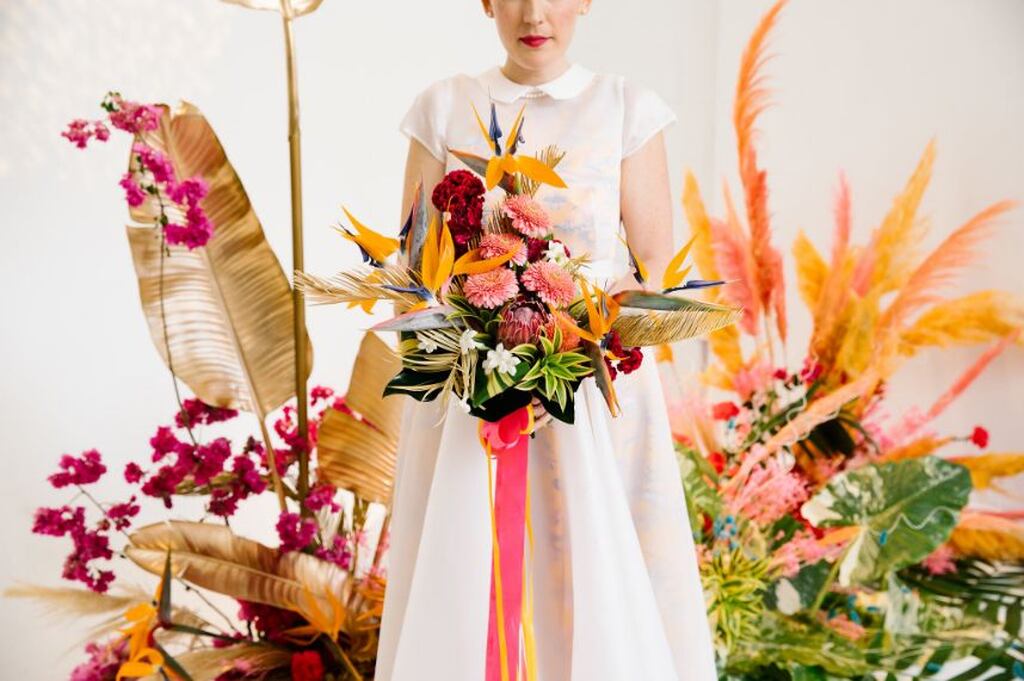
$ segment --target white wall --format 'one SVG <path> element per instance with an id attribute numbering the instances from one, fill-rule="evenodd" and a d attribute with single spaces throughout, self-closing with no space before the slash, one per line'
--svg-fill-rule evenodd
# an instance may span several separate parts
<path id="1" fill-rule="evenodd" d="M 126 216 L 117 182 L 127 154 L 123 136 L 82 153 L 57 135 L 70 118 L 101 114 L 96 105 L 108 88 L 143 101 L 191 100 L 204 111 L 217 131 L 282 262 L 290 263 L 286 118 L 280 24 L 272 14 L 249 12 L 209 0 L 49 0 L 0 1 L 0 283 L 4 287 L 0 413 L 7 467 L 1 479 L 0 587 L 21 580 L 58 585 L 65 544 L 28 533 L 34 507 L 66 500 L 44 484 L 60 453 L 99 447 L 114 471 L 148 453 L 147 438 L 175 409 L 168 378 L 146 333 L 123 231 Z M 787 246 L 800 226 L 823 246 L 829 231 L 831 193 L 838 168 L 845 168 L 853 186 L 855 226 L 862 237 L 881 216 L 930 136 L 939 136 L 939 166 L 925 205 L 938 231 L 949 229 L 988 202 L 1006 196 L 1024 197 L 1023 5 L 1015 0 L 929 0 L 873 1 L 801 0 L 785 10 L 770 69 L 779 104 L 763 118 L 763 160 L 769 170 L 777 243 Z M 330 229 L 343 203 L 373 226 L 397 226 L 406 140 L 395 129 L 415 93 L 435 78 L 501 63 L 501 47 L 476 2 L 450 0 L 397 3 L 326 1 L 318 13 L 297 22 L 302 113 L 308 270 L 327 273 L 354 264 L 354 254 Z M 593 68 L 625 74 L 657 89 L 675 107 L 681 121 L 667 133 L 674 191 L 678 198 L 684 168 L 693 168 L 708 192 L 726 174 L 735 182 L 729 111 L 739 50 L 767 2 L 639 0 L 598 3 L 582 23 L 571 57 Z M 42 619 L 33 604 L 5 601 L 0 609 L 0 676 L 31 681 L 62 678 L 77 661 L 84 624 Z M 1019 381 L 1024 358 L 1018 349 L 1007 356 L 941 421 L 945 429 L 964 430 L 983 420 L 993 433 L 993 449 L 1019 449 L 1024 435 Z M 344 387 L 363 318 L 334 308 L 313 308 L 308 319 L 315 348 L 314 382 Z M 977 272 L 973 284 L 1024 288 L 1014 255 L 1022 253 L 1024 214 L 1017 212 L 1006 223 L 987 266 Z M 906 403 L 913 387 L 933 396 L 973 354 L 958 352 L 917 361 L 895 392 Z M 270 538 L 273 504 L 246 506 L 239 527 L 252 536 Z M 807 319 L 796 319 L 792 336 L 804 337 Z M 100 497 L 116 498 L 117 483 L 99 489 Z M 794 341 L 789 356 L 795 362 L 802 348 Z"/>

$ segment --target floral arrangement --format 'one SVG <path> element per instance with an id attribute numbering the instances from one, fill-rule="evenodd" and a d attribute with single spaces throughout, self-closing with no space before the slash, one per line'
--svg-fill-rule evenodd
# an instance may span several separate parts
<path id="1" fill-rule="evenodd" d="M 1024 641 L 1021 626 L 1024 597 L 1024 529 L 1021 512 L 988 512 L 970 507 L 971 489 L 998 488 L 998 478 L 1024 472 L 1024 454 L 973 454 L 987 446 L 989 433 L 980 426 L 962 435 L 939 435 L 927 427 L 999 355 L 1019 339 L 1024 320 L 1024 302 L 1004 292 L 982 291 L 948 299 L 938 293 L 974 259 L 978 246 L 1012 204 L 1004 201 L 983 209 L 927 253 L 918 250 L 922 228 L 916 214 L 935 158 L 930 144 L 908 183 L 866 245 L 855 245 L 851 232 L 849 187 L 841 178 L 835 204 L 836 224 L 830 258 L 823 255 L 801 234 L 794 245 L 799 292 L 814 321 L 803 365 L 794 371 L 779 364 L 775 350 L 788 342 L 782 256 L 771 243 L 765 171 L 759 167 L 751 133 L 767 98 L 761 71 L 767 38 L 785 2 L 778 2 L 764 15 L 742 58 L 734 115 L 748 230 L 725 188 L 726 219 L 708 217 L 695 178 L 688 176 L 682 201 L 694 236 L 694 256 L 702 277 L 731 280 L 709 299 L 743 306 L 741 323 L 710 335 L 713 362 L 702 378 L 725 399 L 707 399 L 701 390 L 688 391 L 672 406 L 680 460 L 723 679 L 928 678 L 959 663 L 957 679 L 1020 677 L 1024 672 Z M 886 386 L 903 359 L 929 347 L 992 343 L 931 407 L 894 418 L 886 410 Z"/>
<path id="2" fill-rule="evenodd" d="M 9 589 L 7 595 L 41 599 L 74 616 L 103 616 L 86 648 L 87 659 L 71 673 L 75 681 L 113 681 L 125 678 L 204 679 L 218 680 L 291 678 L 306 681 L 372 678 L 386 575 L 387 513 L 400 415 L 395 400 L 382 399 L 383 388 L 398 366 L 386 344 L 371 333 L 365 337 L 353 367 L 352 388 L 343 397 L 320 385 L 308 392 L 295 389 L 297 355 L 312 353 L 308 343 L 296 344 L 293 333 L 293 290 L 268 244 L 243 188 L 210 125 L 195 107 L 142 104 L 110 92 L 103 102 L 103 120 L 74 120 L 62 134 L 78 148 L 110 140 L 112 128 L 132 135 L 128 169 L 119 182 L 134 223 L 127 230 L 143 308 L 155 346 L 168 368 L 178 408 L 171 422 L 154 430 L 147 459 L 129 462 L 119 473 L 126 488 L 120 499 L 104 501 L 93 490 L 111 472 L 97 449 L 61 456 L 49 481 L 54 488 L 74 492 L 65 504 L 36 510 L 32 532 L 71 541 L 62 576 L 80 587 L 50 588 L 27 585 Z M 280 511 L 273 523 L 279 543 L 270 547 L 234 533 L 230 522 L 250 498 L 270 494 L 278 500 Z M 152 592 L 116 583 L 112 559 L 125 557 L 161 579 Z M 161 510 L 180 513 L 179 500 L 187 497 L 202 499 L 201 517 L 140 525 L 139 518 Z M 245 431 L 244 414 L 254 416 L 254 434 L 235 440 L 217 430 Z M 207 596 L 213 592 L 235 599 L 237 612 L 226 612 Z M 183 590 L 202 603 L 191 609 L 171 596 Z M 193 394 L 182 397 L 179 382 Z"/>

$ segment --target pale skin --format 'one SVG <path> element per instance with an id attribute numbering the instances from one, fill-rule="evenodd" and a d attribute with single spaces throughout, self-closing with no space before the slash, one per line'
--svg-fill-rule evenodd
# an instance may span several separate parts
<path id="1" fill-rule="evenodd" d="M 480 0 L 485 14 L 494 19 L 499 37 L 507 52 L 507 59 L 501 70 L 509 79 L 522 84 L 544 83 L 558 77 L 571 65 L 565 56 L 579 17 L 585 15 L 591 7 L 591 0 Z M 647 265 L 649 282 L 659 282 L 668 263 L 675 251 L 673 242 L 671 192 L 664 137 L 660 131 L 621 163 L 620 209 L 627 240 L 632 252 Z M 406 160 L 401 219 L 407 215 L 412 205 L 416 185 L 421 179 L 425 188 L 433 187 L 443 179 L 446 165 L 437 159 L 417 140 L 411 138 Z M 608 293 L 641 287 L 630 272 L 608 286 Z M 537 429 L 550 422 L 552 417 L 545 413 L 539 401 L 535 399 L 533 403 Z M 543 36 L 549 38 L 540 48 L 531 47 L 520 41 L 523 36 Z"/>

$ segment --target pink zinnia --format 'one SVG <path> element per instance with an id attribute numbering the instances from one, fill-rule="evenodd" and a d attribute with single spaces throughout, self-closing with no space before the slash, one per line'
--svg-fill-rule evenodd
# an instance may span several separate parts
<path id="1" fill-rule="evenodd" d="M 484 259 L 502 256 L 508 253 L 513 253 L 511 260 L 515 265 L 523 265 L 527 259 L 527 249 L 526 244 L 519 236 L 509 233 L 490 233 L 483 236 L 480 243 L 480 256 Z"/>
<path id="2" fill-rule="evenodd" d="M 571 275 L 561 266 L 549 261 L 538 261 L 529 265 L 522 275 L 522 281 L 525 288 L 536 293 L 541 300 L 557 307 L 565 307 L 571 303 L 575 294 L 575 284 Z"/>
<path id="3" fill-rule="evenodd" d="M 538 238 L 548 235 L 551 231 L 551 221 L 549 216 L 539 203 L 527 194 L 509 196 L 501 206 L 504 215 L 511 218 L 513 227 L 525 236 Z"/>
<path id="4" fill-rule="evenodd" d="M 518 286 L 514 272 L 506 267 L 499 267 L 487 272 L 469 275 L 463 285 L 463 291 L 470 303 L 475 306 L 485 308 L 495 308 L 516 296 L 518 292 Z"/>

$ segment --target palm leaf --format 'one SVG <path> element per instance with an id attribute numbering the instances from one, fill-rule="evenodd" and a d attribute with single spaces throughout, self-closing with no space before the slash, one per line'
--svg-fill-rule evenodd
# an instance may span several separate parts
<path id="1" fill-rule="evenodd" d="M 627 346 L 648 346 L 674 342 L 708 334 L 733 324 L 741 315 L 741 310 L 687 298 L 636 291 L 625 291 L 615 295 L 615 299 L 621 304 L 620 313 L 612 324 L 612 329 L 618 332 L 623 344 Z"/>
<path id="2" fill-rule="evenodd" d="M 162 256 L 160 234 L 151 226 L 128 226 L 127 231 L 137 276 L 142 305 L 156 349 L 178 377 L 203 401 L 212 405 L 241 409 L 258 414 L 261 419 L 294 395 L 295 385 L 292 289 L 268 242 L 240 181 L 208 122 L 193 105 L 185 103 L 172 115 L 166 106 L 158 129 L 144 135 L 144 142 L 168 155 L 179 177 L 202 176 L 209 184 L 209 193 L 201 203 L 216 228 L 207 246 L 189 252 L 185 247 L 169 246 L 170 257 Z M 132 219 L 152 226 L 160 213 L 152 201 L 131 209 Z M 307 340 L 307 368 L 311 367 L 312 349 Z"/>
<path id="3" fill-rule="evenodd" d="M 384 388 L 401 368 L 401 362 L 393 351 L 373 333 L 367 333 L 362 340 L 353 368 L 345 403 L 359 414 L 362 420 L 337 410 L 328 410 L 318 434 L 318 470 L 321 478 L 338 487 L 348 489 L 365 500 L 387 504 L 391 495 L 403 403 L 398 395 L 383 397 Z"/>
<path id="4" fill-rule="evenodd" d="M 284 553 L 254 541 L 237 536 L 229 528 L 212 524 L 178 521 L 166 521 L 141 528 L 130 535 L 131 545 L 125 548 L 126 555 L 139 566 L 154 574 L 162 574 L 167 553 L 171 552 L 172 569 L 175 575 L 197 586 L 238 599 L 256 602 L 300 612 L 299 604 L 306 602 L 307 589 L 323 611 L 330 612 L 331 606 L 325 594 L 331 594 L 347 602 L 350 583 L 345 572 L 336 566 L 309 555 L 296 552 Z"/>

